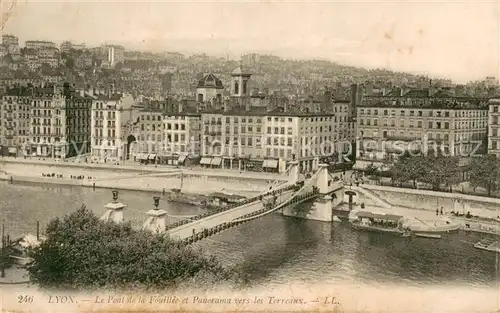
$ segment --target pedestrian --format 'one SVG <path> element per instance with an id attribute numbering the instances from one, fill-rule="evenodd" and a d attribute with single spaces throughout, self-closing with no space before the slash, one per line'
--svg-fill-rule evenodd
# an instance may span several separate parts
<path id="1" fill-rule="evenodd" d="M 441 207 L 440 212 L 441 215 L 443 215 L 443 207 Z"/>
<path id="2" fill-rule="evenodd" d="M 436 215 L 439 215 L 439 209 L 437 207 L 436 211 Z"/>

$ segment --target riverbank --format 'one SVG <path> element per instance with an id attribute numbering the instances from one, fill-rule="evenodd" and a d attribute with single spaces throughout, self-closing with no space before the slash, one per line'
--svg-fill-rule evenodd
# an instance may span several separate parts
<path id="1" fill-rule="evenodd" d="M 207 195 L 213 192 L 219 192 L 239 195 L 247 197 L 256 195 L 268 190 L 270 185 L 277 184 L 287 180 L 287 176 L 265 173 L 247 173 L 217 172 L 209 170 L 182 169 L 148 166 L 117 166 L 102 164 L 97 164 L 93 166 L 86 164 L 63 163 L 51 161 L 17 160 L 1 158 L 0 163 L 0 179 L 16 182 L 22 182 L 103 188 L 152 192 L 169 192 L 173 189 L 180 189 L 182 193 L 194 195 Z"/>
<path id="2" fill-rule="evenodd" d="M 253 172 L 224 169 L 217 169 L 203 168 L 199 166 L 193 167 L 183 167 L 164 165 L 146 165 L 129 162 L 125 164 L 116 165 L 114 164 L 68 162 L 52 160 L 25 159 L 21 158 L 5 157 L 0 157 L 0 171 L 7 171 L 1 167 L 8 164 L 37 165 L 43 165 L 52 168 L 57 168 L 61 169 L 65 168 L 82 169 L 93 171 L 97 171 L 101 170 L 117 172 L 142 173 L 174 173 L 172 172 L 196 175 L 207 175 L 215 177 L 238 177 L 242 179 L 287 180 L 286 175 L 276 173 L 262 172 Z"/>
<path id="3" fill-rule="evenodd" d="M 402 188 L 364 184 L 362 186 L 375 196 L 388 203 L 392 207 L 381 209 L 392 213 L 417 218 L 425 223 L 432 223 L 443 219 L 447 219 L 452 223 L 458 224 L 462 230 L 494 235 L 500 235 L 500 221 L 498 217 L 500 214 L 500 199 L 468 195 L 422 190 L 417 190 Z M 379 205 L 365 196 L 360 202 L 366 201 L 365 204 Z M 468 211 L 471 217 L 465 216 Z M 461 216 L 452 213 L 461 213 Z"/>

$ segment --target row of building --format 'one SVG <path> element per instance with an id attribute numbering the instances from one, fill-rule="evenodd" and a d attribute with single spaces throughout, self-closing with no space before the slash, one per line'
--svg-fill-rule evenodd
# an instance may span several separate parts
<path id="1" fill-rule="evenodd" d="M 39 40 L 32 40 L 26 41 L 23 51 L 20 48 L 19 41 L 16 36 L 7 34 L 2 34 L 2 43 L 0 46 L 0 59 L 9 55 L 10 59 L 4 61 L 15 70 L 21 65 L 26 65 L 30 71 L 36 71 L 44 64 L 54 68 L 66 65 L 66 59 L 62 58 L 62 53 L 69 53 L 73 50 L 84 50 L 91 53 L 80 53 L 75 61 L 78 67 L 88 67 L 92 65 L 92 53 L 98 55 L 103 61 L 101 66 L 106 67 L 114 67 L 115 65 L 124 61 L 125 47 L 118 45 L 104 45 L 100 47 L 93 48 L 92 50 L 86 49 L 84 44 L 74 44 L 68 41 L 63 42 L 58 48 L 55 42 Z"/>
<path id="2" fill-rule="evenodd" d="M 451 155 L 469 155 L 486 149 L 485 145 L 477 147 L 478 143 L 488 142 L 488 151 L 500 155 L 500 136 L 498 130 L 499 102 L 485 98 L 454 97 L 444 92 L 430 96 L 428 90 L 395 91 L 384 96 L 361 97 L 357 86 L 352 87 L 350 99 L 338 100 L 327 92 L 319 99 L 300 100 L 282 97 L 265 96 L 250 93 L 251 75 L 240 66 L 231 73 L 230 96 L 223 96 L 225 87 L 215 75 L 208 73 L 198 82 L 195 99 L 137 102 L 130 94 L 116 92 L 113 87 L 76 90 L 68 84 L 42 88 L 26 87 L 10 89 L 3 97 L 0 109 L 0 136 L 4 154 L 43 157 L 67 158 L 86 154 L 89 162 L 121 163 L 127 161 L 179 164 L 196 163 L 204 166 L 256 170 L 283 171 L 290 160 L 297 160 L 304 171 L 315 170 L 320 162 L 337 162 L 355 157 L 360 167 L 376 163 L 382 165 L 396 158 L 400 151 L 414 149 L 415 144 L 435 143 Z"/>

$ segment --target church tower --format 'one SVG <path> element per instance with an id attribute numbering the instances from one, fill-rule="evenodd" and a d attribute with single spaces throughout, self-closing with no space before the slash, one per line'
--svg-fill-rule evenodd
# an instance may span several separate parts
<path id="1" fill-rule="evenodd" d="M 237 97 L 244 98 L 249 97 L 250 93 L 250 89 L 249 82 L 251 75 L 250 73 L 244 71 L 242 66 L 240 62 L 240 64 L 231 74 L 232 78 L 231 83 L 231 97 Z"/>
<path id="2" fill-rule="evenodd" d="M 246 111 L 249 111 L 251 106 L 250 95 L 250 90 L 249 82 L 251 74 L 245 71 L 241 63 L 231 74 L 232 77 L 231 82 L 231 107 L 235 109 L 239 108 Z"/>

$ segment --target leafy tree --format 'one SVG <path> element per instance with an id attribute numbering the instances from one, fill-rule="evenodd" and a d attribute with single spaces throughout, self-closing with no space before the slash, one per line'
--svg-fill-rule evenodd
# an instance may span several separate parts
<path id="1" fill-rule="evenodd" d="M 500 160 L 494 155 L 489 154 L 472 158 L 469 168 L 469 182 L 471 186 L 475 188 L 479 187 L 487 189 L 488 196 L 491 196 L 491 193 L 500 190 Z"/>
<path id="2" fill-rule="evenodd" d="M 199 288 L 209 282 L 224 281 L 237 282 L 238 275 L 223 266 L 212 257 L 206 257 L 200 252 L 187 247 L 181 247 L 166 236 L 134 230 L 129 223 L 121 224 L 100 221 L 92 212 L 83 207 L 77 211 L 63 218 L 53 220 L 46 229 L 46 240 L 31 252 L 34 262 L 27 267 L 30 279 L 42 287 L 48 288 L 80 290 L 105 289 L 128 289 L 132 288 L 151 289 L 175 288 L 187 282 L 192 282 Z"/>
<path id="3" fill-rule="evenodd" d="M 423 157 L 423 172 L 426 172 L 420 179 L 424 182 L 432 185 L 433 190 L 439 190 L 442 184 L 450 188 L 459 181 L 459 157 L 447 157 L 436 151 L 427 155 Z"/>
<path id="4" fill-rule="evenodd" d="M 393 180 L 401 184 L 408 181 L 413 181 L 413 187 L 416 188 L 417 181 L 422 179 L 426 173 L 425 159 L 421 156 L 410 156 L 409 154 L 405 154 L 398 159 L 398 163 L 397 163 L 391 168 Z"/>

